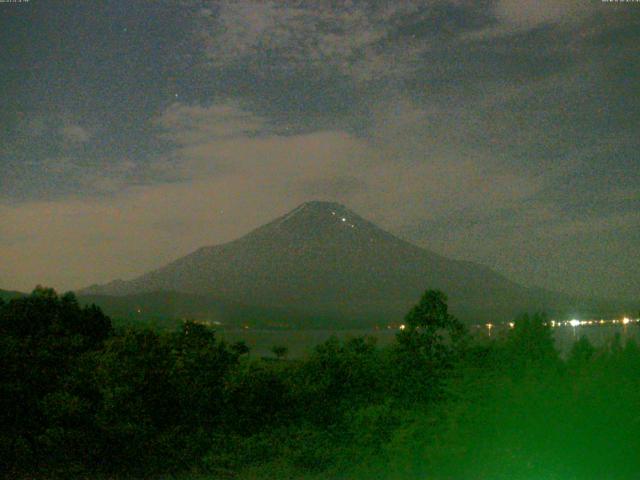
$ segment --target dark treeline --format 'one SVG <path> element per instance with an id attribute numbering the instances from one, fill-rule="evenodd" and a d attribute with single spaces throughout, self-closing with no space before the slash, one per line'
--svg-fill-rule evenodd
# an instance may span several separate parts
<path id="1" fill-rule="evenodd" d="M 640 352 L 635 342 L 622 343 L 619 337 L 597 350 L 585 338 L 577 342 L 566 360 L 559 357 L 543 315 L 523 316 L 507 336 L 484 343 L 472 342 L 461 324 L 448 313 L 445 295 L 429 290 L 406 316 L 405 327 L 391 347 L 378 348 L 372 338 L 330 339 L 305 358 L 287 359 L 286 350 L 274 349 L 277 358 L 254 358 L 244 343 L 228 344 L 218 339 L 213 329 L 191 322 L 171 333 L 131 328 L 116 329 L 98 307 L 81 307 L 72 293 L 59 296 L 51 289 L 38 288 L 29 296 L 0 303 L 0 469 L 7 478 L 156 478 L 167 475 L 188 478 L 279 478 L 592 479 L 633 479 L 640 474 Z"/>

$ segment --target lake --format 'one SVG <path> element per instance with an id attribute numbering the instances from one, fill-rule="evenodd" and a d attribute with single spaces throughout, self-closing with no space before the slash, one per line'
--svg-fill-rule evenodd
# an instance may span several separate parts
<path id="1" fill-rule="evenodd" d="M 245 341 L 251 350 L 251 354 L 257 356 L 273 356 L 271 348 L 276 345 L 288 347 L 289 357 L 299 357 L 310 353 L 315 346 L 325 341 L 334 335 L 341 339 L 345 339 L 362 336 L 371 336 L 376 338 L 379 346 L 390 345 L 395 339 L 397 329 L 305 330 L 232 329 L 220 329 L 217 334 L 228 342 Z M 620 334 L 623 343 L 632 338 L 638 340 L 640 332 L 640 326 L 635 322 L 628 325 L 588 325 L 573 327 L 569 326 L 555 327 L 553 332 L 558 350 L 563 354 L 567 353 L 575 341 L 584 335 L 596 346 L 600 346 L 613 339 L 616 333 Z M 496 325 L 490 329 L 483 325 L 469 327 L 473 337 L 482 338 L 499 338 L 505 335 L 509 329 L 508 325 Z"/>

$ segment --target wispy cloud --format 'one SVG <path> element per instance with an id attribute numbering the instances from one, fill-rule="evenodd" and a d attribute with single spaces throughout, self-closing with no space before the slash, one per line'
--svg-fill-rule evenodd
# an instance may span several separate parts
<path id="1" fill-rule="evenodd" d="M 527 30 L 544 25 L 564 23 L 575 23 L 594 13 L 594 7 L 591 3 L 578 0 L 540 0 L 532 2 L 513 0 L 499 0 L 495 3 L 494 12 L 499 22 L 517 30 Z"/>
<path id="2" fill-rule="evenodd" d="M 216 3 L 215 16 L 210 9 L 200 18 L 198 36 L 203 40 L 207 57 L 214 67 L 225 68 L 241 65 L 266 75 L 277 73 L 293 74 L 301 70 L 311 69 L 328 74 L 338 73 L 358 82 L 377 82 L 402 77 L 416 70 L 425 51 L 437 44 L 441 35 L 450 36 L 452 30 L 465 28 L 462 23 L 452 23 L 446 15 L 448 7 L 461 10 L 471 8 L 472 2 L 434 2 L 430 4 L 414 1 L 380 4 L 364 2 L 327 3 L 323 2 L 262 2 L 250 0 Z"/>
<path id="3" fill-rule="evenodd" d="M 258 116 L 241 108 L 236 102 L 228 101 L 204 107 L 197 105 L 188 105 L 177 103 L 171 105 L 154 121 L 163 131 L 164 137 L 178 144 L 191 146 L 216 140 L 256 135 L 267 128 L 267 122 Z"/>
<path id="4" fill-rule="evenodd" d="M 78 97 L 61 88 L 0 133 L 0 156 L 4 173 L 0 178 L 0 258 L 27 258 L 28 267 L 17 262 L 0 264 L 0 276 L 30 288 L 43 271 L 58 272 L 69 264 L 64 283 L 73 287 L 141 273 L 202 245 L 228 240 L 308 199 L 321 198 L 341 201 L 385 227 L 451 256 L 487 262 L 527 283 L 527 275 L 551 272 L 566 259 L 576 279 L 609 278 L 599 286 L 616 285 L 606 274 L 606 264 L 619 261 L 619 270 L 636 279 L 640 261 L 629 246 L 638 238 L 637 199 L 640 104 L 636 89 L 639 20 L 635 6 L 576 1 L 456 0 L 377 2 L 203 0 L 197 8 L 166 8 L 171 2 L 126 11 L 144 23 L 150 11 L 161 28 L 134 35 L 107 35 L 87 47 L 111 59 L 115 50 L 131 61 L 113 63 L 114 77 L 100 75 L 93 62 L 79 62 L 91 81 L 77 81 Z M 45 76 L 34 99 L 48 97 L 52 76 Z M 546 285 L 564 285 L 563 272 L 558 269 Z M 75 58 L 64 72 L 76 73 Z M 91 258 L 89 271 L 79 263 Z"/>
<path id="5" fill-rule="evenodd" d="M 74 124 L 68 124 L 61 127 L 60 132 L 65 142 L 69 144 L 79 144 L 84 143 L 89 141 L 92 135 L 88 130 L 80 125 Z"/>

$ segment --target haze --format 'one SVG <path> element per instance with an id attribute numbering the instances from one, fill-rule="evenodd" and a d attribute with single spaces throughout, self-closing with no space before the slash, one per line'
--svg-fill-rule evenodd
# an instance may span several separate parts
<path id="1" fill-rule="evenodd" d="M 483 263 L 519 282 L 573 293 L 634 298 L 640 290 L 640 200 L 638 43 L 640 18 L 635 5 L 561 0 L 523 4 L 514 0 L 482 1 L 403 2 L 380 8 L 361 3 L 263 2 L 64 2 L 0 3 L 2 45 L 0 128 L 0 288 L 29 290 L 39 283 L 63 290 L 137 276 L 199 248 L 231 240 L 311 199 L 341 202 L 391 232 L 446 256 Z"/>

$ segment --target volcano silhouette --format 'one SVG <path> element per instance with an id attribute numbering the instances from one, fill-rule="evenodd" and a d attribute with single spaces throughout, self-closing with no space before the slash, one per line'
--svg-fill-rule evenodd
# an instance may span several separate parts
<path id="1" fill-rule="evenodd" d="M 472 262 L 452 260 L 403 240 L 385 231 L 338 203 L 311 201 L 231 242 L 201 248 L 165 266 L 129 281 L 116 281 L 103 285 L 95 285 L 80 291 L 81 295 L 127 296 L 153 292 L 177 292 L 215 299 L 220 302 L 277 310 L 286 320 L 295 318 L 295 323 L 320 326 L 326 321 L 332 324 L 365 325 L 398 322 L 426 288 L 440 289 L 449 295 L 451 311 L 466 322 L 505 321 L 524 311 L 552 311 L 558 304 L 567 302 L 563 295 L 539 289 L 528 288 L 511 281 L 487 267 Z"/>

